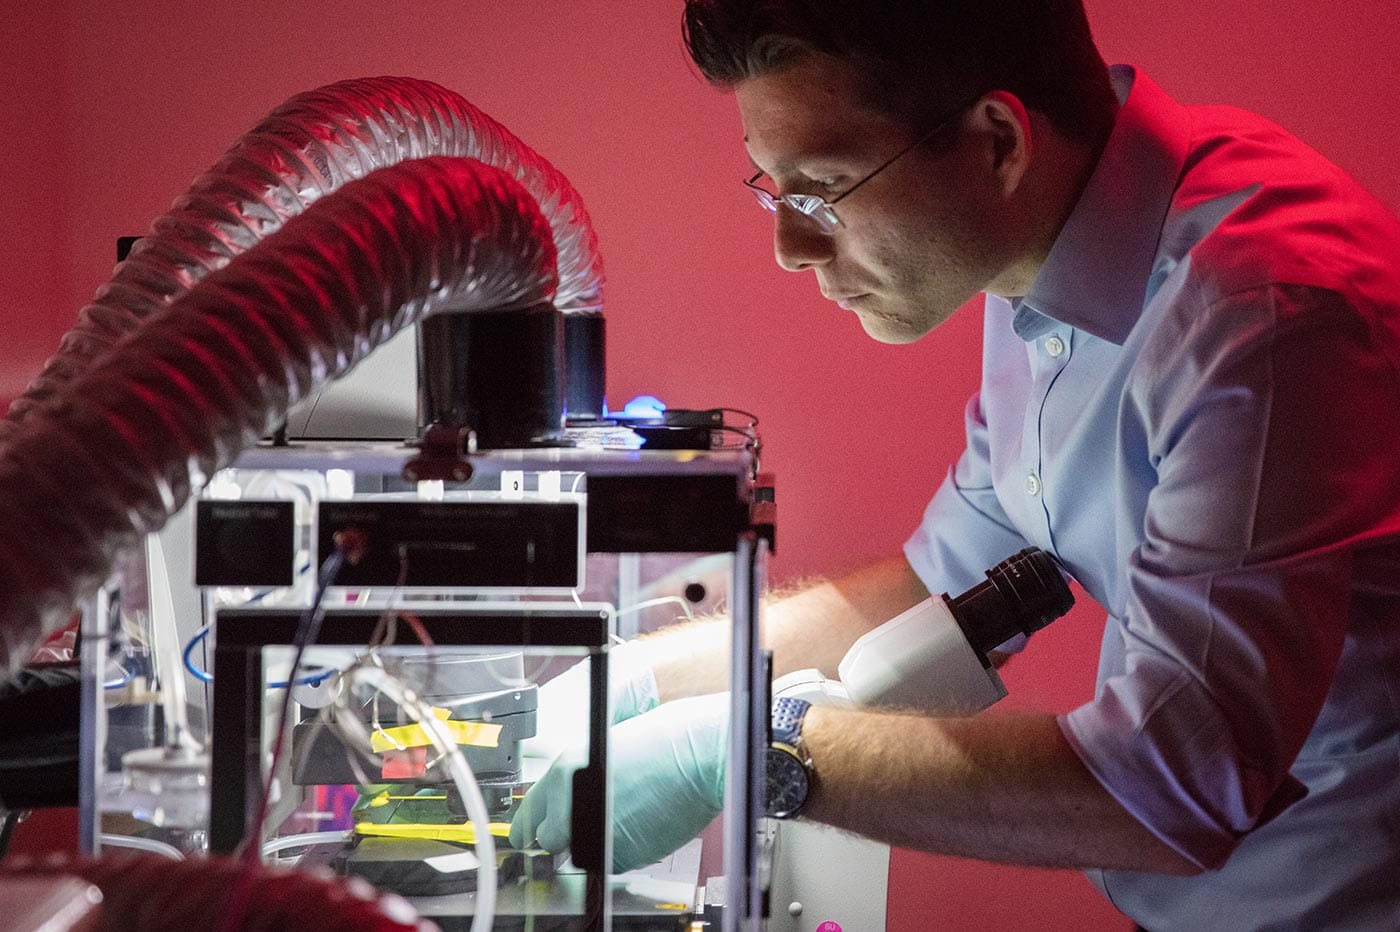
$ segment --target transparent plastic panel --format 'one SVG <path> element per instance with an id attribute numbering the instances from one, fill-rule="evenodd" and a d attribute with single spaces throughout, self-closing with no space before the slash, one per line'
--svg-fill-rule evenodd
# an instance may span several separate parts
<path id="1" fill-rule="evenodd" d="M 200 601 L 188 579 L 190 525 L 188 512 L 182 512 L 159 534 L 148 535 L 143 547 L 123 555 L 104 592 L 85 610 L 83 670 L 96 700 L 83 706 L 82 846 L 89 854 L 105 847 L 143 850 L 173 858 L 205 850 L 209 795 L 206 747 L 210 705 L 203 684 L 182 669 L 182 647 L 202 625 Z"/>

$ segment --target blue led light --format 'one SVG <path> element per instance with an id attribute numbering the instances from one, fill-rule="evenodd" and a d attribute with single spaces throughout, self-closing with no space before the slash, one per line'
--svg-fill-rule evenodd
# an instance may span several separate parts
<path id="1" fill-rule="evenodd" d="M 668 406 L 654 395 L 637 395 L 625 405 L 621 412 L 613 416 L 620 419 L 660 419 Z"/>

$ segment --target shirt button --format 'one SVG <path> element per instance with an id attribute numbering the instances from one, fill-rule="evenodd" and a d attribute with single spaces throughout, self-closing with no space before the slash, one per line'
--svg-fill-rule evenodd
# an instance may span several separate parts
<path id="1" fill-rule="evenodd" d="M 1050 335 L 1045 342 L 1045 349 L 1049 356 L 1056 358 L 1060 356 L 1064 351 L 1066 347 L 1064 342 L 1058 335 Z"/>
<path id="2" fill-rule="evenodd" d="M 1032 496 L 1038 495 L 1041 488 L 1041 482 L 1036 473 L 1032 472 L 1027 474 L 1024 485 L 1027 493 Z"/>

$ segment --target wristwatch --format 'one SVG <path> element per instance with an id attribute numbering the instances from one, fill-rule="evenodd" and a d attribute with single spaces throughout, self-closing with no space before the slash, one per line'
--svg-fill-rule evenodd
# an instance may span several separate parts
<path id="1" fill-rule="evenodd" d="M 781 697 L 773 701 L 771 713 L 772 740 L 766 754 L 766 776 L 765 815 L 776 819 L 791 819 L 799 815 L 809 796 L 814 780 L 812 762 L 802 741 L 803 720 L 811 704 L 806 700 L 789 697 Z"/>

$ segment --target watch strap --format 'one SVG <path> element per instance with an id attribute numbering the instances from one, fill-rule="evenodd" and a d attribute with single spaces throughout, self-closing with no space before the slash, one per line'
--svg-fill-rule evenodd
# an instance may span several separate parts
<path id="1" fill-rule="evenodd" d="M 800 747 L 803 720 L 812 703 L 802 699 L 793 697 L 779 697 L 773 701 L 771 711 L 771 734 L 772 740 L 795 748 Z"/>

